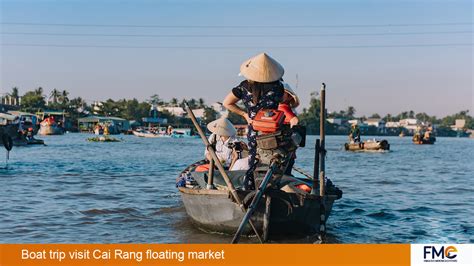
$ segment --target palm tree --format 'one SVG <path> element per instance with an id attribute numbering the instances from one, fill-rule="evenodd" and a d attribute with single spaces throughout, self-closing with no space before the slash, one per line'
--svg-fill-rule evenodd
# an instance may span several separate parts
<path id="1" fill-rule="evenodd" d="M 176 98 L 172 98 L 170 103 L 171 103 L 172 106 L 177 106 L 178 104 L 178 99 Z"/>
<path id="2" fill-rule="evenodd" d="M 158 94 L 155 94 L 151 96 L 149 102 L 150 104 L 154 105 L 158 105 L 162 103 L 162 100 L 160 99 Z"/>
<path id="3" fill-rule="evenodd" d="M 205 104 L 205 102 L 203 98 L 199 98 L 198 100 L 199 108 L 203 108 Z"/>
<path id="4" fill-rule="evenodd" d="M 11 91 L 10 96 L 16 99 L 18 99 L 19 95 L 19 91 L 17 87 L 13 87 L 12 89 L 12 93 Z"/>
<path id="5" fill-rule="evenodd" d="M 14 87 L 13 86 L 12 91 L 9 95 L 10 97 L 14 99 L 14 104 L 17 105 L 19 101 L 19 92 L 17 87 Z"/>
<path id="6" fill-rule="evenodd" d="M 43 88 L 41 87 L 39 87 L 34 91 L 36 95 L 42 96 L 43 92 Z"/>
<path id="7" fill-rule="evenodd" d="M 347 109 L 347 113 L 346 111 L 348 118 L 353 118 L 355 113 L 356 113 L 356 109 L 352 106 L 349 106 Z"/>
<path id="8" fill-rule="evenodd" d="M 189 105 L 191 109 L 193 109 L 197 107 L 196 102 L 197 101 L 193 98 L 192 98 L 188 101 L 188 105 Z"/>
<path id="9" fill-rule="evenodd" d="M 61 96 L 61 92 L 59 90 L 55 89 L 53 89 L 50 94 L 49 100 L 50 99 L 52 99 L 52 101 L 55 105 L 58 101 L 58 100 Z"/>
<path id="10" fill-rule="evenodd" d="M 70 93 L 65 90 L 63 90 L 60 96 L 60 100 L 62 104 L 64 104 L 68 102 L 69 100 L 68 96 L 69 94 Z"/>

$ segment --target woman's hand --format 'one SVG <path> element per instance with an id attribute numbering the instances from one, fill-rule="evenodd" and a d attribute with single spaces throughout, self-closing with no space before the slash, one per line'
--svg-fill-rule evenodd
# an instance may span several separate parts
<path id="1" fill-rule="evenodd" d="M 294 117 L 290 120 L 290 126 L 291 128 L 295 126 L 299 123 L 299 120 L 296 116 Z"/>
<path id="2" fill-rule="evenodd" d="M 247 122 L 248 125 L 250 125 L 254 122 L 253 121 L 249 116 L 247 113 L 245 113 L 241 116 L 243 116 Z"/>

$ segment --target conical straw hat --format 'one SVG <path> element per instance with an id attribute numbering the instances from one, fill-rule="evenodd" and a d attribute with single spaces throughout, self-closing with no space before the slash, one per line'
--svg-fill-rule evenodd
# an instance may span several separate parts
<path id="1" fill-rule="evenodd" d="M 220 136 L 229 136 L 227 137 L 235 136 L 237 132 L 235 128 L 231 122 L 226 118 L 221 118 L 211 122 L 207 125 L 208 130 L 211 132 L 216 134 Z"/>
<path id="2" fill-rule="evenodd" d="M 288 83 L 283 83 L 284 88 L 285 92 L 287 92 L 293 99 L 293 100 L 290 105 L 292 106 L 290 107 L 297 108 L 295 107 L 299 106 L 300 102 L 298 97 L 291 87 Z"/>
<path id="3" fill-rule="evenodd" d="M 273 82 L 279 80 L 283 76 L 284 72 L 284 68 L 275 60 L 269 56 L 265 52 L 247 60 L 242 64 L 240 68 L 240 72 L 246 79 L 258 82 L 264 83 Z"/>

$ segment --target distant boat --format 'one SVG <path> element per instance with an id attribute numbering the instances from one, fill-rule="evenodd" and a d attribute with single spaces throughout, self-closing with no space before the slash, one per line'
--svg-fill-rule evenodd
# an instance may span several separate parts
<path id="1" fill-rule="evenodd" d="M 64 134 L 64 129 L 56 123 L 43 123 L 44 121 L 40 123 L 40 128 L 38 132 L 38 134 L 43 135 L 60 135 Z"/>
<path id="2" fill-rule="evenodd" d="M 426 144 L 434 144 L 437 138 L 431 135 L 430 136 L 428 139 L 424 138 L 419 137 L 421 136 L 415 135 L 412 140 L 414 144 L 419 144 L 417 145 Z"/>
<path id="3" fill-rule="evenodd" d="M 191 129 L 186 128 L 180 129 L 180 128 L 172 130 L 171 134 L 167 134 L 165 130 L 161 128 L 160 129 L 155 131 L 144 128 L 139 128 L 137 129 L 132 131 L 133 135 L 138 136 L 136 137 L 153 138 L 186 138 L 190 137 L 194 138 L 199 136 L 197 136 L 191 135 Z"/>
<path id="4" fill-rule="evenodd" d="M 13 140 L 13 145 L 15 146 L 19 146 L 36 145 L 44 145 L 44 140 L 33 138 L 27 138 L 23 137 L 21 138 L 17 138 Z"/>
<path id="5" fill-rule="evenodd" d="M 100 136 L 96 137 L 92 137 L 87 139 L 87 141 L 92 142 L 122 142 L 119 139 L 107 136 Z"/>
<path id="6" fill-rule="evenodd" d="M 63 112 L 45 111 L 43 112 L 38 112 L 37 114 L 40 119 L 42 119 L 42 122 L 40 124 L 40 128 L 38 132 L 38 134 L 43 135 L 60 135 L 64 134 L 65 130 L 64 130 L 63 126 L 65 122 L 65 113 Z"/>
<path id="7" fill-rule="evenodd" d="M 404 137 L 405 136 L 404 132 L 401 132 L 399 135 L 399 137 Z"/>
<path id="8" fill-rule="evenodd" d="M 344 147 L 346 151 L 375 151 L 380 150 L 378 151 L 388 150 L 390 149 L 390 145 L 387 140 L 383 140 L 379 141 L 375 140 L 368 140 L 370 141 L 366 141 L 358 143 L 345 143 Z"/>
<path id="9" fill-rule="evenodd" d="M 132 131 L 133 135 L 134 135 L 138 137 L 151 138 L 158 138 L 163 136 L 162 134 L 151 132 L 147 130 L 134 130 Z"/>

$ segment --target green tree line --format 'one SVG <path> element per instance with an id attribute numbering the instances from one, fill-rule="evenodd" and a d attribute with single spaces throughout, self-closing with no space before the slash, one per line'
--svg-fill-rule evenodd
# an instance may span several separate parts
<path id="1" fill-rule="evenodd" d="M 180 107 L 184 108 L 186 100 L 192 109 L 202 108 L 206 109 L 201 123 L 207 123 L 215 119 L 217 114 L 215 110 L 206 104 L 202 98 L 196 99 L 181 99 L 173 98 L 169 101 L 165 101 L 156 94 L 151 96 L 148 100 L 139 102 L 137 99 L 122 99 L 118 100 L 108 99 L 102 102 L 100 109 L 96 110 L 81 97 L 70 98 L 68 90 L 59 90 L 55 88 L 47 95 L 42 87 L 24 93 L 21 97 L 21 111 L 36 113 L 37 111 L 48 110 L 53 110 L 64 111 L 68 113 L 70 118 L 74 119 L 91 114 L 95 114 L 105 116 L 115 116 L 138 121 L 142 118 L 149 116 L 151 104 Z M 369 118 L 380 118 L 387 122 L 410 118 L 415 118 L 421 121 L 435 124 L 447 129 L 454 124 L 456 119 L 465 119 L 466 122 L 465 129 L 474 129 L 474 118 L 469 114 L 469 110 L 463 110 L 455 114 L 440 118 L 428 114 L 424 112 L 416 113 L 413 110 L 401 112 L 395 115 L 389 114 L 382 116 L 376 113 L 372 114 Z M 298 116 L 301 124 L 306 126 L 309 133 L 314 134 L 319 133 L 320 113 L 320 101 L 316 93 L 310 94 L 310 104 L 308 108 L 304 108 Z M 340 118 L 348 120 L 353 119 L 368 119 L 364 116 L 356 117 L 356 110 L 352 105 L 343 110 L 328 113 L 328 118 Z M 191 121 L 187 118 L 177 117 L 166 111 L 163 111 L 158 115 L 163 118 L 167 118 L 170 124 L 187 124 L 191 125 Z M 245 124 L 245 120 L 236 114 L 230 113 L 228 118 L 235 124 Z M 8 95 L 18 100 L 20 97 L 19 89 L 15 86 Z M 328 134 L 337 131 L 337 126 L 328 123 Z"/>

